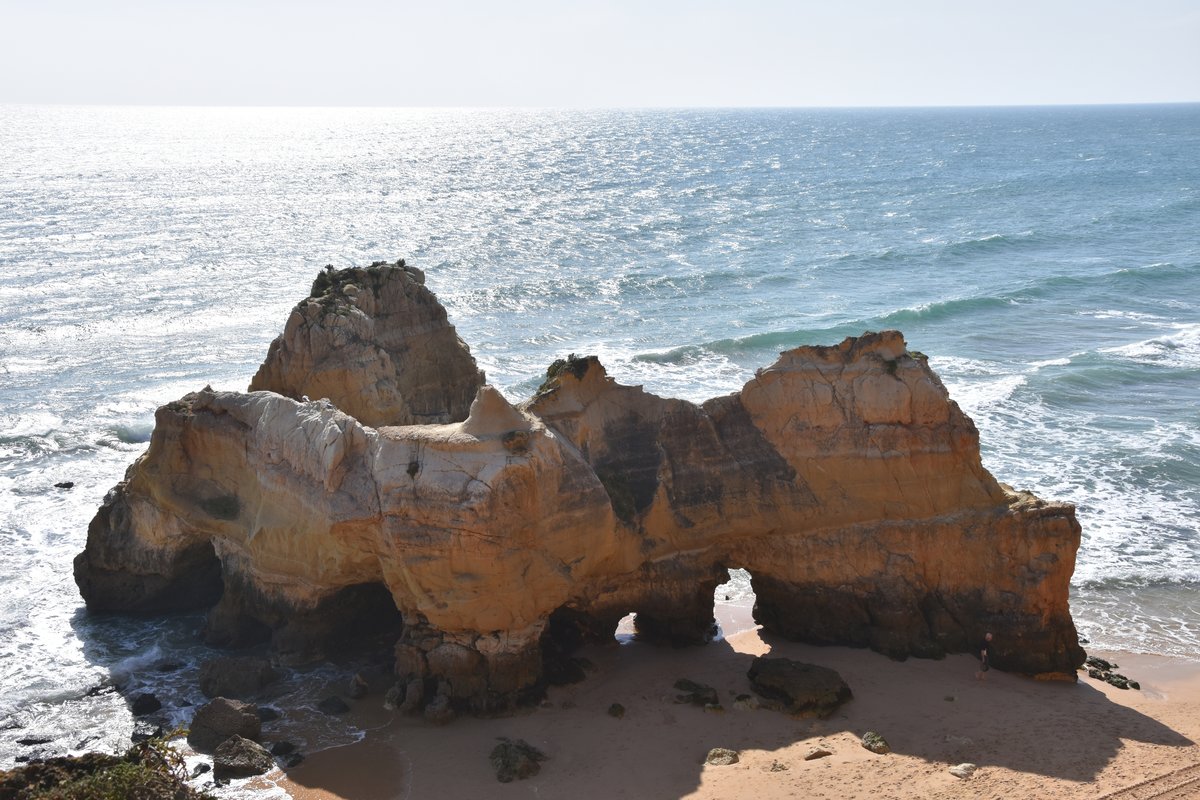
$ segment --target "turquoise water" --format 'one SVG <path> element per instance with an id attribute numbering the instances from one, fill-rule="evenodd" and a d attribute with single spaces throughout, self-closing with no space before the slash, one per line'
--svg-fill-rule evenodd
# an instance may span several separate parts
<path id="1" fill-rule="evenodd" d="M 102 743 L 128 729 L 123 703 L 81 694 L 114 670 L 153 688 L 168 680 L 132 668 L 152 657 L 189 656 L 195 617 L 153 623 L 86 618 L 69 567 L 103 495 L 146 444 L 155 407 L 204 385 L 242 390 L 317 269 L 402 257 L 421 268 L 493 383 L 514 400 L 528 396 L 551 361 L 569 352 L 597 354 L 618 380 L 694 401 L 735 390 L 782 349 L 895 327 L 925 354 L 981 430 L 985 465 L 1004 482 L 1077 504 L 1084 532 L 1072 603 L 1081 631 L 1098 647 L 1200 656 L 1200 231 L 1200 105 L 1151 107 L 867 111 L 454 111 L 0 107 L 0 627 L 0 718 L 30 729 L 78 730 Z M 21 751 L 0 729 L 0 768 Z"/>

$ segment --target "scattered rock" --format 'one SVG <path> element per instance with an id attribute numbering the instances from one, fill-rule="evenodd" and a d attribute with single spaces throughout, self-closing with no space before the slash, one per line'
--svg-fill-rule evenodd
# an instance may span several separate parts
<path id="1" fill-rule="evenodd" d="M 413 678 L 406 685 L 402 704 L 399 707 L 401 712 L 407 714 L 414 713 L 419 709 L 424 698 L 425 692 L 424 682 L 419 678 Z"/>
<path id="2" fill-rule="evenodd" d="M 70 489 L 74 487 L 75 483 L 72 481 L 62 481 L 54 484 L 55 488 L 64 489 Z"/>
<path id="3" fill-rule="evenodd" d="M 273 707 L 267 706 L 257 706 L 256 712 L 261 722 L 266 723 L 274 721 L 281 717 L 281 712 Z"/>
<path id="4" fill-rule="evenodd" d="M 704 763 L 707 765 L 718 766 L 728 766 L 739 762 L 739 756 L 737 752 L 726 748 L 717 747 L 711 749 L 706 756 Z"/>
<path id="5" fill-rule="evenodd" d="M 703 706 L 703 711 L 706 713 L 715 713 L 719 714 L 725 712 L 725 708 L 719 703 L 707 704 Z"/>
<path id="6" fill-rule="evenodd" d="M 1114 671 L 1119 665 L 1095 656 L 1088 656 L 1085 663 L 1085 668 L 1089 677 L 1106 682 L 1120 689 L 1140 689 L 1140 683 Z"/>
<path id="7" fill-rule="evenodd" d="M 774 760 L 769 767 L 769 772 L 777 772 L 786 771 L 790 768 L 786 764 L 777 760 Z"/>
<path id="8" fill-rule="evenodd" d="M 369 690 L 369 684 L 360 673 L 356 673 L 351 680 L 347 691 L 350 698 L 356 700 L 366 696 Z"/>
<path id="9" fill-rule="evenodd" d="M 454 710 L 451 705 L 449 696 L 443 695 L 438 695 L 424 708 L 423 715 L 426 721 L 435 724 L 446 724 L 452 721 L 456 715 Z"/>
<path id="10" fill-rule="evenodd" d="M 619 719 L 624 717 L 625 713 L 625 707 L 619 703 L 612 703 L 607 711 L 608 715 Z"/>
<path id="11" fill-rule="evenodd" d="M 261 721 L 254 706 L 237 700 L 219 697 L 199 708 L 193 718 L 187 737 L 188 744 L 198 752 L 211 753 L 228 738 L 235 735 L 252 740 L 257 740 L 261 734 Z"/>
<path id="12" fill-rule="evenodd" d="M 134 744 L 154 738 L 161 738 L 165 733 L 165 729 L 163 723 L 156 721 L 138 719 L 134 723 L 134 727 L 130 738 Z"/>
<path id="13" fill-rule="evenodd" d="M 195 779 L 201 775 L 209 772 L 212 770 L 212 766 L 206 762 L 200 762 L 191 770 L 191 778 Z"/>
<path id="14" fill-rule="evenodd" d="M 214 775 L 220 778 L 233 778 L 248 777 L 268 772 L 276 766 L 269 752 L 258 743 L 234 734 L 221 743 L 213 753 Z"/>
<path id="15" fill-rule="evenodd" d="M 886 754 L 891 752 L 890 747 L 882 735 L 877 732 L 869 731 L 862 736 L 861 743 L 864 748 L 876 754 Z"/>
<path id="16" fill-rule="evenodd" d="M 200 669 L 199 686 L 204 695 L 209 698 L 222 697 L 233 699 L 245 700 L 255 695 L 279 676 L 266 659 L 251 657 L 224 657 L 207 661 Z"/>
<path id="17" fill-rule="evenodd" d="M 965 780 L 971 778 L 977 769 L 976 765 L 972 763 L 962 763 L 955 766 L 950 767 L 948 771 L 954 776 Z"/>
<path id="18" fill-rule="evenodd" d="M 839 706 L 852 698 L 851 690 L 838 673 L 832 669 L 783 658 L 756 657 L 747 673 L 755 691 L 782 710 L 796 714 L 814 714 L 822 718 L 830 716 Z"/>
<path id="19" fill-rule="evenodd" d="M 141 693 L 136 697 L 131 705 L 131 713 L 136 717 L 145 716 L 161 709 L 163 705 L 153 693 Z"/>
<path id="20" fill-rule="evenodd" d="M 833 755 L 832 751 L 819 747 L 811 749 L 804 757 L 804 761 L 808 761 L 815 760 Z"/>
<path id="21" fill-rule="evenodd" d="M 36 736 L 17 739 L 17 744 L 24 746 L 34 746 L 48 744 L 54 742 L 53 738 L 45 737 Z"/>
<path id="22" fill-rule="evenodd" d="M 405 687 L 403 683 L 397 682 L 390 687 L 385 693 L 384 697 L 383 706 L 387 711 L 396 711 L 404 700 L 405 691 Z"/>
<path id="23" fill-rule="evenodd" d="M 719 694 L 715 688 L 683 678 L 676 681 L 673 687 L 683 693 L 676 696 L 675 700 L 679 703 L 689 703 L 700 706 L 719 705 L 720 701 Z"/>
<path id="24" fill-rule="evenodd" d="M 496 745 L 490 753 L 489 760 L 496 772 L 497 779 L 501 782 L 510 782 L 516 779 L 524 779 L 539 773 L 541 762 L 547 759 L 546 755 L 525 741 L 520 739 L 514 741 L 501 736 L 500 744 Z"/>
<path id="25" fill-rule="evenodd" d="M 732 705 L 733 709 L 741 711 L 758 709 L 760 705 L 759 701 L 754 696 L 747 694 L 738 694 Z"/>
<path id="26" fill-rule="evenodd" d="M 320 701 L 317 707 L 319 711 L 328 715 L 337 715 L 344 714 L 350 711 L 350 707 L 340 696 L 332 695 Z"/>

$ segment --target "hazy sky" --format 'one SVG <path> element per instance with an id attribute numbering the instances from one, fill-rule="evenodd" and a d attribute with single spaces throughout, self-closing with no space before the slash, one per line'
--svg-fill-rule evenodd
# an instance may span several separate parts
<path id="1" fill-rule="evenodd" d="M 0 0 L 0 102 L 245 105 L 796 106 L 1017 104 L 1200 101 L 1200 0 L 999 0 L 830 0 L 826 2 L 739 0 L 569 2 L 445 0 L 327 0 Z"/>

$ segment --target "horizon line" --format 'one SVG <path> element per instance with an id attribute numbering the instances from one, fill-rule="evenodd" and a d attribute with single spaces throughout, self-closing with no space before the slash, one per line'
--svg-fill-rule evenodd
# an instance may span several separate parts
<path id="1" fill-rule="evenodd" d="M 793 105 L 551 105 L 493 104 L 469 105 L 309 104 L 265 103 L 168 103 L 146 102 L 83 102 L 9 101 L 0 99 L 0 107 L 44 107 L 202 109 L 309 109 L 451 111 L 637 111 L 770 110 L 821 111 L 840 110 L 956 110 L 1086 108 L 1120 108 L 1200 105 L 1200 100 L 1085 102 L 935 104 Z"/>

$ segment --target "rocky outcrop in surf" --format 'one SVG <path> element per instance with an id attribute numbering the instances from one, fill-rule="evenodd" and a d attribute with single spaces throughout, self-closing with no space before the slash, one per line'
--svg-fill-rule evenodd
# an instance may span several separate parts
<path id="1" fill-rule="evenodd" d="M 485 384 L 440 308 L 409 267 L 379 265 L 321 274 L 313 294 L 347 316 L 301 303 L 248 393 L 202 390 L 159 408 L 150 446 L 103 503 L 74 569 L 89 609 L 134 611 L 211 606 L 205 635 L 215 644 L 240 645 L 270 639 L 280 661 L 306 661 L 370 636 L 393 639 L 396 672 L 414 706 L 493 712 L 534 697 L 578 643 L 611 637 L 619 618 L 634 611 L 639 635 L 676 643 L 704 642 L 713 630 L 713 592 L 733 566 L 750 570 L 757 599 L 755 618 L 771 632 L 810 642 L 867 646 L 898 658 L 972 651 L 986 630 L 995 633 L 992 661 L 998 668 L 1071 679 L 1083 658 L 1066 600 L 1080 534 L 1072 506 L 1042 501 L 999 484 L 980 464 L 978 434 L 920 354 L 909 351 L 899 332 L 868 333 L 835 346 L 796 348 L 756 374 L 738 393 L 696 405 L 615 383 L 595 357 L 555 361 L 537 395 L 516 406 Z M 343 364 L 348 387 L 372 386 L 370 412 L 336 389 L 342 378 L 313 384 L 316 363 Z M 392 302 L 416 304 L 454 356 L 432 353 L 431 325 L 390 311 Z M 412 424 L 413 396 L 421 409 L 445 412 L 438 424 Z M 473 397 L 465 415 L 448 410 L 468 389 Z M 387 370 L 361 353 L 392 353 Z M 455 367 L 426 369 L 426 358 Z M 446 374 L 440 390 L 428 375 Z"/>

